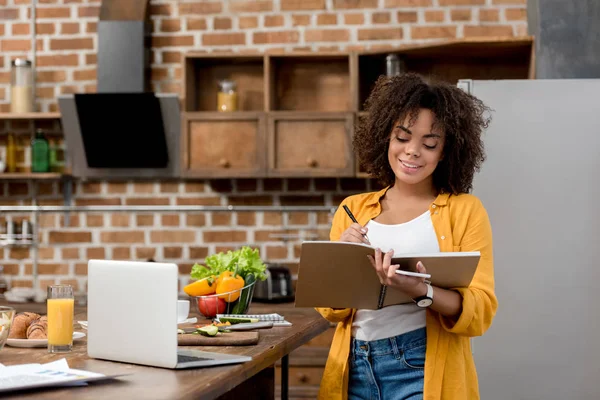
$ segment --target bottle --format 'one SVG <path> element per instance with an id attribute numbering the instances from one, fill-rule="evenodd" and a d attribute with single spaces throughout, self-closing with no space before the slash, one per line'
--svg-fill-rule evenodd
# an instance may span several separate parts
<path id="1" fill-rule="evenodd" d="M 228 112 L 237 111 L 237 98 L 236 83 L 230 80 L 222 80 L 218 82 L 220 88 L 218 94 L 218 111 L 223 112 Z"/>
<path id="2" fill-rule="evenodd" d="M 18 58 L 11 62 L 11 94 L 10 111 L 13 113 L 28 113 L 34 111 L 33 90 L 33 79 L 32 62 L 26 59 Z"/>
<path id="3" fill-rule="evenodd" d="M 17 171 L 16 160 L 16 142 L 13 133 L 9 134 L 7 139 L 6 158 L 6 172 L 13 173 Z"/>
<path id="4" fill-rule="evenodd" d="M 44 135 L 43 131 L 41 129 L 37 129 L 36 132 L 35 137 L 32 141 L 31 150 L 31 172 L 49 172 L 49 145 L 47 140 Z"/>
<path id="5" fill-rule="evenodd" d="M 391 77 L 399 75 L 404 72 L 406 68 L 403 61 L 395 54 L 390 54 L 386 56 L 386 76 Z"/>

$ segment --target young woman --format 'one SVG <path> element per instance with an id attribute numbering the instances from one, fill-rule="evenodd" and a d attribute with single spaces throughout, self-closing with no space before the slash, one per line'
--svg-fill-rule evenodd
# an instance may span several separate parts
<path id="1" fill-rule="evenodd" d="M 381 399 L 426 400 L 479 399 L 477 376 L 470 346 L 470 337 L 482 335 L 490 326 L 497 309 L 497 301 L 494 290 L 492 235 L 487 213 L 479 199 L 469 193 L 474 175 L 485 158 L 481 136 L 489 121 L 487 117 L 488 108 L 479 100 L 456 87 L 445 83 L 430 83 L 418 75 L 411 73 L 392 78 L 380 77 L 366 103 L 367 117 L 357 129 L 353 143 L 363 167 L 387 187 L 380 191 L 350 196 L 343 201 L 334 217 L 330 234 L 331 241 L 368 243 L 378 248 L 370 263 L 387 290 L 399 290 L 413 298 L 414 303 L 389 306 L 379 310 L 317 308 L 325 318 L 338 324 L 324 372 L 319 397 L 323 399 Z M 393 253 L 448 252 L 479 251 L 482 255 L 470 287 L 447 289 L 432 286 L 423 279 L 395 274 L 396 265 L 390 265 Z M 342 205 L 347 205 L 359 223 L 352 223 Z M 425 273 L 427 266 L 419 263 L 418 270 Z"/>

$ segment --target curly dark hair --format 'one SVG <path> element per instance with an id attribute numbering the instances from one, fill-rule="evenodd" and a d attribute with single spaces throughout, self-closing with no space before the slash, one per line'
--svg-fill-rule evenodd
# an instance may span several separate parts
<path id="1" fill-rule="evenodd" d="M 395 181 L 395 175 L 388 162 L 388 149 L 393 126 L 399 120 L 403 121 L 409 115 L 411 123 L 417 118 L 419 110 L 423 108 L 431 110 L 435 116 L 434 125 L 445 132 L 445 142 L 442 159 L 433 173 L 433 181 L 436 191 L 455 194 L 471 192 L 474 175 L 480 168 L 486 156 L 481 136 L 491 119 L 487 114 L 489 108 L 480 100 L 457 87 L 443 81 L 427 80 L 417 73 L 408 73 L 392 77 L 380 76 L 365 103 L 365 110 L 368 114 L 359 121 L 353 140 L 353 145 L 361 165 L 367 172 L 385 186 L 392 185 Z"/>

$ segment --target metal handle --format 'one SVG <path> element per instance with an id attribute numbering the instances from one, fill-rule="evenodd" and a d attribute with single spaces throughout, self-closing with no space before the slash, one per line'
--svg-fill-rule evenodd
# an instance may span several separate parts
<path id="1" fill-rule="evenodd" d="M 229 161 L 227 159 L 223 158 L 219 160 L 219 165 L 224 168 L 229 168 L 231 165 Z"/>
<path id="2" fill-rule="evenodd" d="M 317 160 L 314 159 L 310 157 L 306 160 L 308 166 L 314 168 L 315 166 L 316 168 L 318 164 Z"/>

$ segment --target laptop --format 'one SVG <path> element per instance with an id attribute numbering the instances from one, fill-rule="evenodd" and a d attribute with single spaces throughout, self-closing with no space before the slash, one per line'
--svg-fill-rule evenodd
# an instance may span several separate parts
<path id="1" fill-rule="evenodd" d="M 150 262 L 106 260 L 95 260 L 88 261 L 88 356 L 92 358 L 173 369 L 195 368 L 249 362 L 252 357 L 178 348 L 177 327 L 178 271 L 177 264 Z"/>

